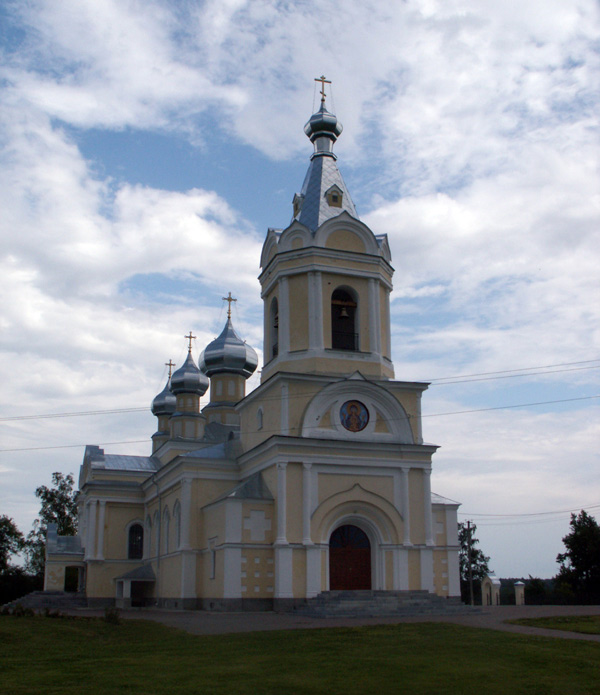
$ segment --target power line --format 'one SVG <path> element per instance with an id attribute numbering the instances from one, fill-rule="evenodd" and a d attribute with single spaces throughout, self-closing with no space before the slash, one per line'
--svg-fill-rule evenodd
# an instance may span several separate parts
<path id="1" fill-rule="evenodd" d="M 576 401 L 595 399 L 600 398 L 600 395 L 582 397 L 521 404 L 517 404 L 469 410 L 423 415 L 421 417 L 437 417 L 489 411 L 496 410 L 517 408 Z M 23 448 L 7 449 L 0 449 L 0 453 L 22 451 L 47 449 L 70 448 L 81 446 L 87 446 L 84 444 L 66 445 L 46 447 Z M 281 428 L 271 430 L 261 430 L 264 434 L 281 433 Z M 128 441 L 108 443 L 104 444 L 115 444 L 138 443 L 145 440 L 135 440 L 133 441 Z M 387 418 L 384 422 L 391 422 L 398 421 L 406 418 Z M 247 434 L 250 432 L 240 432 L 240 434 Z"/>
<path id="2" fill-rule="evenodd" d="M 527 513 L 503 514 L 479 513 L 471 512 L 473 513 L 459 512 L 459 514 L 471 517 L 505 518 L 536 517 L 568 513 L 573 513 L 581 510 L 582 509 L 591 509 L 600 508 L 600 502 L 592 505 L 579 505 L 573 509 L 559 510 L 543 512 Z"/>
<path id="3" fill-rule="evenodd" d="M 30 447 L 24 448 L 4 449 L 0 450 L 1 453 L 10 452 L 32 451 L 45 450 L 86 447 L 88 444 L 71 444 L 69 445 L 58 445 L 52 446 Z M 109 446 L 123 444 L 146 443 L 150 440 L 145 439 L 143 440 L 133 440 L 101 443 L 101 446 Z"/>
<path id="4" fill-rule="evenodd" d="M 590 364 L 600 360 L 587 360 L 583 361 L 509 370 L 462 375 L 454 377 L 441 377 L 423 381 L 433 386 L 508 378 L 532 376 L 600 368 L 600 365 L 560 370 L 531 372 L 531 370 L 546 370 L 555 367 Z M 4 417 L 0 418 L 0 422 L 19 421 L 37 419 L 48 419 L 68 417 L 88 416 L 118 414 L 149 411 L 149 407 L 133 407 L 129 408 L 83 411 L 78 411 L 50 414 L 23 415 Z M 305 398 L 311 393 L 303 393 L 295 396 L 288 396 L 288 398 Z M 264 401 L 275 400 L 280 400 L 279 396 L 263 398 Z M 463 412 L 478 412 L 476 411 L 459 411 Z M 509 408 L 518 406 L 505 406 Z M 486 377 L 481 379 L 475 377 Z M 552 403 L 552 400 L 545 403 Z M 512 372 L 522 372 L 517 374 Z M 316 395 L 317 391 L 312 394 Z"/>

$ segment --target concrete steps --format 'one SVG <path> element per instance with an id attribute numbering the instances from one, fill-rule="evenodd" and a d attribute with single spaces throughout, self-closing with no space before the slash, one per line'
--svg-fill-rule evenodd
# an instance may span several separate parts
<path id="1" fill-rule="evenodd" d="M 461 603 L 459 598 L 446 598 L 424 591 L 371 591 L 326 591 L 313 598 L 308 600 L 306 604 L 296 609 L 294 613 L 311 617 L 331 618 L 336 617 L 390 617 L 435 614 L 446 614 L 470 611 L 472 607 L 466 607 Z"/>
<path id="2" fill-rule="evenodd" d="M 24 608 L 30 608 L 35 611 L 41 611 L 45 609 L 56 610 L 87 607 L 87 599 L 85 594 L 81 593 L 58 591 L 35 591 L 18 599 L 12 601 L 5 606 L 13 609 L 18 603 Z"/>

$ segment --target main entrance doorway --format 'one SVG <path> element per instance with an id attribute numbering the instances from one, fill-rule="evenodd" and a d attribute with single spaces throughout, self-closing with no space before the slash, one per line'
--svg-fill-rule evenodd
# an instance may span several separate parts
<path id="1" fill-rule="evenodd" d="M 357 526 L 351 525 L 345 525 L 336 529 L 331 535 L 329 545 L 329 556 L 330 590 L 366 590 L 371 589 L 371 549 L 370 542 L 365 532 Z"/>

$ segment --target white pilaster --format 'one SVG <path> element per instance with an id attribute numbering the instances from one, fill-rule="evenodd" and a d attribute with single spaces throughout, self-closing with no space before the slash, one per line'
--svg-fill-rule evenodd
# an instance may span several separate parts
<path id="1" fill-rule="evenodd" d="M 368 282 L 369 319 L 369 336 L 370 352 L 377 354 L 381 354 L 381 338 L 379 297 L 378 284 L 372 277 Z"/>
<path id="2" fill-rule="evenodd" d="M 406 547 L 412 545 L 411 540 L 410 517 L 409 494 L 409 467 L 401 467 L 402 481 L 402 513 L 404 529 L 404 534 L 403 543 Z"/>
<path id="3" fill-rule="evenodd" d="M 286 488 L 287 482 L 287 463 L 277 463 L 277 533 L 275 545 L 287 545 L 287 538 L 286 527 L 287 517 L 286 502 L 287 492 Z"/>
<path id="4" fill-rule="evenodd" d="M 431 485 L 430 480 L 431 474 L 431 470 L 423 469 L 423 486 L 424 498 L 423 502 L 424 506 L 425 526 L 425 534 L 426 538 L 425 541 L 427 546 L 434 546 L 433 531 L 432 509 L 431 498 Z"/>
<path id="5" fill-rule="evenodd" d="M 416 421 L 416 425 L 415 440 L 417 444 L 423 444 L 422 427 L 422 411 L 421 407 L 422 403 L 422 393 L 417 391 L 416 395 L 416 415 L 415 419 Z"/>
<path id="6" fill-rule="evenodd" d="M 425 548 L 420 550 L 421 580 L 421 589 L 433 592 L 434 590 L 433 556 L 433 550 L 430 548 Z"/>
<path id="7" fill-rule="evenodd" d="M 104 559 L 104 537 L 105 523 L 106 501 L 103 500 L 99 502 L 98 536 L 98 541 L 96 557 L 97 559 L 102 560 Z"/>
<path id="8" fill-rule="evenodd" d="M 398 576 L 398 590 L 409 590 L 409 580 L 408 557 L 408 550 L 406 549 L 398 548 L 396 557 Z"/>
<path id="9" fill-rule="evenodd" d="M 289 352 L 290 346 L 290 314 L 289 287 L 288 278 L 284 276 L 279 279 L 279 355 L 283 355 Z"/>
<path id="10" fill-rule="evenodd" d="M 190 549 L 190 525 L 192 517 L 191 512 L 191 479 L 184 478 L 181 482 L 180 505 L 180 550 L 186 550 Z"/>
<path id="11" fill-rule="evenodd" d="M 241 598 L 241 548 L 237 547 L 225 547 L 223 551 L 224 555 L 224 589 L 223 598 Z"/>
<path id="12" fill-rule="evenodd" d="M 238 499 L 227 499 L 225 506 L 225 543 L 241 543 L 242 539 L 242 502 Z"/>
<path id="13" fill-rule="evenodd" d="M 321 570 L 322 552 L 320 548 L 311 545 L 306 547 L 306 598 L 311 598 L 317 595 L 321 590 Z"/>
<path id="14" fill-rule="evenodd" d="M 281 434 L 285 435 L 289 434 L 289 388 L 287 383 L 283 383 L 281 386 L 280 413 L 281 421 Z"/>
<path id="15" fill-rule="evenodd" d="M 323 349 L 323 316 L 322 293 L 322 281 L 321 272 L 317 271 L 313 271 L 308 273 L 308 306 L 309 314 L 308 318 L 309 334 L 309 349 L 315 350 L 319 350 Z"/>
<path id="16" fill-rule="evenodd" d="M 293 598 L 292 579 L 292 549 L 288 546 L 275 546 L 275 577 L 274 598 Z"/>
<path id="17" fill-rule="evenodd" d="M 96 555 L 96 526 L 97 504 L 97 500 L 93 500 L 88 503 L 88 531 L 86 543 L 86 559 L 95 559 Z"/>
<path id="18" fill-rule="evenodd" d="M 195 553 L 188 550 L 181 553 L 181 592 L 180 597 L 183 599 L 196 599 L 196 560 Z"/>
<path id="19" fill-rule="evenodd" d="M 391 319 L 390 296 L 390 291 L 386 289 L 386 318 L 387 324 L 385 327 L 385 333 L 386 341 L 385 352 L 385 356 L 391 359 Z"/>
<path id="20" fill-rule="evenodd" d="M 311 472 L 312 464 L 308 463 L 303 463 L 303 489 L 302 493 L 303 507 L 303 545 L 312 545 L 310 524 L 311 520 L 311 495 L 312 489 Z"/>

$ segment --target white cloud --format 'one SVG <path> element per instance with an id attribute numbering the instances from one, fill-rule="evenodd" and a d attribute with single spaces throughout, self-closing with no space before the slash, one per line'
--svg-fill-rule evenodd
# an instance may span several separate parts
<path id="1" fill-rule="evenodd" d="M 361 182 L 352 192 L 371 213 L 362 217 L 378 233 L 389 233 L 396 272 L 393 311 L 397 378 L 423 378 L 591 359 L 598 356 L 599 179 L 597 169 L 597 4 L 589 0 L 544 0 L 466 3 L 454 0 L 395 3 L 362 0 L 303 2 L 212 0 L 202 3 L 98 0 L 93 3 L 36 1 L 20 5 L 13 19 L 25 33 L 17 51 L 4 49 L 0 191 L 4 245 L 1 259 L 4 411 L 13 414 L 99 409 L 120 404 L 144 405 L 163 386 L 162 362 L 185 356 L 183 333 L 193 328 L 199 349 L 220 329 L 219 297 L 230 288 L 245 299 L 236 327 L 255 347 L 261 345 L 260 300 L 256 278 L 260 241 L 231 201 L 211 190 L 166 191 L 97 176 L 80 151 L 70 129 L 144 130 L 183 134 L 195 147 L 247 143 L 276 160 L 310 148 L 300 128 L 310 112 L 310 79 L 324 72 L 334 83 L 335 108 L 346 129 L 336 148 L 343 170 Z M 562 413 L 502 412 L 424 420 L 427 433 L 442 445 L 434 472 L 437 492 L 463 501 L 464 508 L 559 509 L 594 500 L 596 463 L 590 457 L 596 435 L 590 407 Z M 147 439 L 153 428 L 151 414 L 139 417 L 10 423 L 6 447 Z M 0 474 L 10 485 L 2 500 L 22 523 L 36 512 L 30 492 L 54 470 L 77 470 L 81 451 L 61 450 L 32 455 L 15 453 Z M 451 392 L 444 399 L 432 388 L 425 400 L 430 411 L 470 409 L 499 396 L 487 384 L 477 391 Z M 593 370 L 548 378 L 559 394 L 598 382 Z M 504 536 L 486 536 L 507 572 L 513 571 Z M 163 281 L 149 292 L 142 278 L 155 275 Z M 149 446 L 134 444 L 127 451 L 143 453 Z M 281 182 L 292 193 L 299 181 Z"/>

